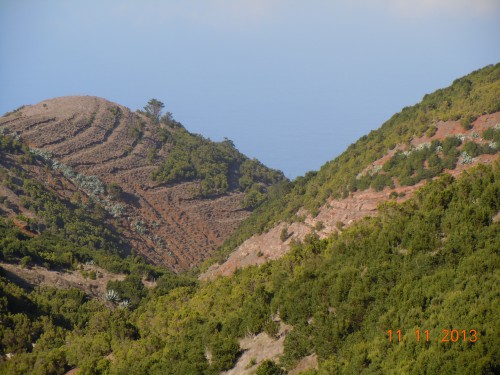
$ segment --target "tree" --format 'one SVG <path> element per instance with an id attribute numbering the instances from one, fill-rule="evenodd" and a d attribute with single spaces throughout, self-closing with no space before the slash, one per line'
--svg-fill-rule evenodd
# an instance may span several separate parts
<path id="1" fill-rule="evenodd" d="M 248 209 L 254 209 L 260 205 L 265 201 L 266 197 L 266 195 L 261 192 L 258 184 L 254 184 L 247 194 L 243 200 L 242 204 L 243 208 Z"/>
<path id="2" fill-rule="evenodd" d="M 257 368 L 256 373 L 258 375 L 279 375 L 284 374 L 284 372 L 274 361 L 270 360 L 266 360 Z"/>
<path id="3" fill-rule="evenodd" d="M 288 227 L 284 227 L 281 232 L 280 235 L 280 240 L 283 242 L 287 240 L 290 236 L 290 234 L 288 232 Z"/>
<path id="4" fill-rule="evenodd" d="M 123 190 L 121 186 L 114 182 L 107 186 L 107 189 L 108 193 L 111 197 L 111 199 L 115 200 L 119 200 L 121 199 L 123 194 Z"/>
<path id="5" fill-rule="evenodd" d="M 163 108 L 165 107 L 164 103 L 156 99 L 152 98 L 144 108 L 145 111 L 147 115 L 155 121 L 155 123 L 159 123 Z"/>

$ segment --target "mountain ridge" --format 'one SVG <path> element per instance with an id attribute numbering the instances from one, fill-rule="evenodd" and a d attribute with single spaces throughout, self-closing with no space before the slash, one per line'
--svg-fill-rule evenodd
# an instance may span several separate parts
<path id="1" fill-rule="evenodd" d="M 404 108 L 382 124 L 378 129 L 373 130 L 348 147 L 344 152 L 334 159 L 327 162 L 317 171 L 312 171 L 279 188 L 272 198 L 256 209 L 234 234 L 223 244 L 217 253 L 204 267 L 214 262 L 220 263 L 226 261 L 231 252 L 252 236 L 264 233 L 280 222 L 292 222 L 302 221 L 303 217 L 297 217 L 297 212 L 301 209 L 315 217 L 328 199 L 339 199 L 346 198 L 352 193 L 372 188 L 376 190 L 396 184 L 411 186 L 419 182 L 439 175 L 444 169 L 451 170 L 462 164 L 462 152 L 474 155 L 493 153 L 498 153 L 499 131 L 495 129 L 496 123 L 491 124 L 487 139 L 479 141 L 481 135 L 470 126 L 480 117 L 500 112 L 500 62 L 477 70 L 453 81 L 451 85 L 424 96 L 421 102 Z M 384 160 L 391 152 L 395 152 L 392 162 L 384 171 L 379 164 L 373 174 L 364 174 L 376 160 Z M 447 138 L 446 145 L 425 143 L 425 139 L 436 135 Z M 411 142 L 421 139 L 425 147 L 417 151 Z M 449 123 L 455 130 L 449 133 L 445 126 L 441 126 L 438 133 L 437 123 Z M 444 147 L 445 152 L 439 151 L 437 157 L 429 150 Z M 457 133 L 469 133 L 471 136 L 456 138 Z M 472 144 L 482 142 L 483 146 L 480 150 Z M 480 120 L 478 126 L 483 129 Z"/>
<path id="2" fill-rule="evenodd" d="M 33 106 L 26 106 L 0 119 L 0 126 L 4 132 L 21 138 L 47 163 L 69 177 L 78 186 L 77 176 L 82 176 L 82 183 L 92 190 L 92 183 L 103 185 L 95 187 L 100 198 L 106 200 L 105 194 L 114 187 L 120 197 L 109 204 L 122 210 L 120 226 L 131 245 L 152 262 L 167 265 L 178 271 L 197 265 L 211 253 L 249 214 L 251 207 L 243 207 L 247 196 L 259 196 L 259 189 L 265 189 L 268 180 L 263 176 L 255 184 L 251 177 L 246 180 L 248 191 L 227 185 L 226 190 L 207 197 L 195 195 L 199 185 L 197 177 L 166 182 L 157 181 L 151 176 L 162 168 L 163 163 L 176 148 L 176 133 L 188 140 L 194 139 L 202 141 L 205 148 L 209 150 L 217 144 L 191 134 L 170 117 L 166 123 L 156 124 L 142 112 L 133 113 L 125 107 L 97 97 L 63 97 L 43 101 Z M 256 161 L 252 161 L 236 152 L 232 143 L 222 145 L 240 159 L 233 168 L 245 165 L 257 166 L 264 173 L 269 170 Z M 274 172 L 273 178 L 280 179 L 280 173 Z M 219 177 L 235 173 L 228 170 Z M 97 176 L 96 181 L 91 181 L 90 176 Z M 88 190 L 82 194 L 94 194 Z M 225 166 L 223 159 L 218 165 Z"/>
<path id="3" fill-rule="evenodd" d="M 377 214 L 377 207 L 384 202 L 388 201 L 403 202 L 411 198 L 414 192 L 424 185 L 425 181 L 421 181 L 413 185 L 407 186 L 398 185 L 393 188 L 386 186 L 380 191 L 370 188 L 366 190 L 351 192 L 347 198 L 331 198 L 319 208 L 315 216 L 303 208 L 297 210 L 296 217 L 303 218 L 302 221 L 281 222 L 264 233 L 255 235 L 248 239 L 235 249 L 224 262 L 211 265 L 207 270 L 200 275 L 200 280 L 212 279 L 220 275 L 229 276 L 239 268 L 256 265 L 282 257 L 289 251 L 293 241 L 304 241 L 307 235 L 317 235 L 321 238 L 325 238 L 368 216 L 373 216 Z M 431 136 L 416 138 L 411 141 L 411 147 L 417 149 L 435 140 L 444 140 L 450 136 L 469 138 L 480 143 L 490 144 L 489 140 L 474 136 L 471 134 L 482 134 L 489 129 L 500 128 L 500 111 L 492 114 L 479 116 L 472 124 L 470 129 L 464 130 L 459 121 L 453 121 L 439 122 L 436 126 L 436 132 Z M 442 172 L 457 177 L 465 171 L 480 164 L 490 165 L 498 158 L 498 153 L 477 155 L 467 164 L 460 163 L 452 169 L 446 169 Z M 381 168 L 397 152 L 397 147 L 371 164 L 359 175 L 368 174 L 371 170 Z M 281 235 L 286 232 L 286 236 Z"/>

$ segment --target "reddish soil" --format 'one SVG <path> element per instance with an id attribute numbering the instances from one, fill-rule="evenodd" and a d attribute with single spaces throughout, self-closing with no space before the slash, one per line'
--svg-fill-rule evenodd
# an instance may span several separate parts
<path id="1" fill-rule="evenodd" d="M 52 152 L 52 158 L 71 167 L 77 172 L 87 176 L 95 175 L 106 184 L 118 183 L 125 193 L 126 215 L 113 223 L 119 226 L 131 246 L 153 263 L 166 265 L 176 271 L 183 270 L 199 264 L 217 248 L 250 213 L 240 208 L 244 193 L 233 193 L 209 199 L 193 199 L 190 193 L 194 183 L 188 183 L 163 185 L 152 182 L 151 175 L 157 169 L 168 150 L 161 149 L 153 159 L 148 161 L 148 150 L 160 147 L 155 127 L 147 118 L 124 107 L 96 97 L 64 97 L 45 101 L 25 108 L 9 116 L 0 118 L 0 127 L 6 127 L 11 134 L 17 134 L 34 147 Z M 77 190 L 70 181 L 40 169 L 31 171 L 37 179 L 52 187 L 62 195 L 69 197 Z M 143 137 L 135 137 L 133 130 L 141 120 L 144 124 Z M 14 194 L 1 190 L 0 195 L 7 195 L 12 202 L 19 203 Z M 141 222 L 145 232 L 140 234 L 136 229 L 136 222 Z M 0 163 L 9 169 L 4 161 Z"/>
<path id="2" fill-rule="evenodd" d="M 459 121 L 441 121 L 436 124 L 437 131 L 432 137 L 424 136 L 412 139 L 411 146 L 415 147 L 423 143 L 429 143 L 435 140 L 443 140 L 447 137 L 461 135 L 465 137 L 465 139 L 474 141 L 478 143 L 489 143 L 489 141 L 485 140 L 480 137 L 486 129 L 494 127 L 498 124 L 500 124 L 500 112 L 481 116 L 472 123 L 472 128 L 468 130 L 463 129 Z M 365 168 L 359 175 L 363 175 L 370 172 L 375 168 L 383 166 L 397 151 L 409 150 L 408 145 L 398 144 L 394 149 L 390 150 L 381 158 L 375 161 Z M 479 138 L 475 138 L 473 134 L 479 135 Z"/>

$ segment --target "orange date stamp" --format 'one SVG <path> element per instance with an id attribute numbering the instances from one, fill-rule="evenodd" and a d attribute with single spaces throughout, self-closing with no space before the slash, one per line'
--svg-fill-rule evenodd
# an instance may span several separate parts
<path id="1" fill-rule="evenodd" d="M 473 343 L 478 341 L 478 334 L 476 330 L 472 329 L 468 330 L 464 329 L 460 330 L 456 329 L 443 329 L 437 336 L 429 330 L 425 330 L 415 329 L 413 337 L 416 342 L 438 342 L 445 343 L 449 342 L 453 343 L 462 342 L 469 342 Z M 413 335 L 405 336 L 402 331 L 399 329 L 394 331 L 390 329 L 386 331 L 389 342 L 394 343 L 399 343 Z"/>

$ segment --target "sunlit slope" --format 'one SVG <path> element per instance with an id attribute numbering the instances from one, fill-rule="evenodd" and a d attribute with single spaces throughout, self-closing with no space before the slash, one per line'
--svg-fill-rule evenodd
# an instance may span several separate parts
<path id="1" fill-rule="evenodd" d="M 406 108 L 393 116 L 378 129 L 361 138 L 338 157 L 322 166 L 318 172 L 310 172 L 290 183 L 282 183 L 269 190 L 270 200 L 252 214 L 223 246 L 219 260 L 224 259 L 231 250 L 255 233 L 260 233 L 273 227 L 280 221 L 299 221 L 304 219 L 296 215 L 302 207 L 315 216 L 329 198 L 338 199 L 348 197 L 350 193 L 358 192 L 370 188 L 377 190 L 387 187 L 410 186 L 452 170 L 465 163 L 463 156 L 498 155 L 500 140 L 500 125 L 495 125 L 496 113 L 500 112 L 500 64 L 485 67 L 455 81 L 451 86 L 426 95 L 420 103 Z M 434 143 L 425 139 L 435 139 Z"/>
<path id="2" fill-rule="evenodd" d="M 111 200 L 107 205 L 119 224 L 130 245 L 151 262 L 166 265 L 175 270 L 183 270 L 197 265 L 215 250 L 266 197 L 265 193 L 269 185 L 284 180 L 282 172 L 269 169 L 256 160 L 248 158 L 237 150 L 230 140 L 215 142 L 188 131 L 168 113 L 163 116 L 145 111 L 132 112 L 128 108 L 101 98 L 86 96 L 53 98 L 34 105 L 24 106 L 0 118 L 0 131 L 26 143 L 36 155 L 46 163 L 47 167 L 67 176 L 84 196 L 92 195 L 104 202 Z"/>

